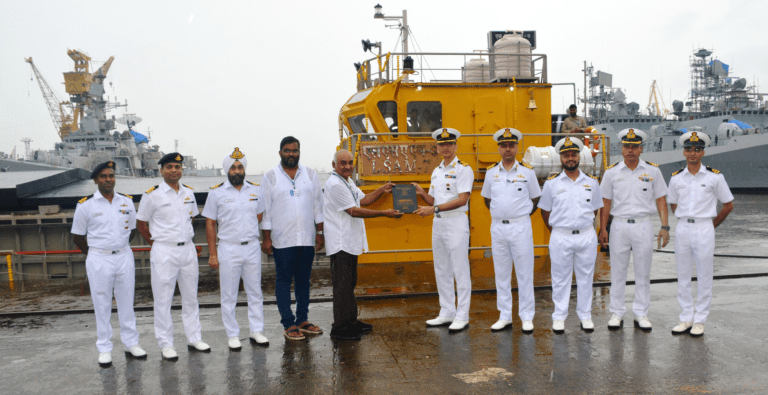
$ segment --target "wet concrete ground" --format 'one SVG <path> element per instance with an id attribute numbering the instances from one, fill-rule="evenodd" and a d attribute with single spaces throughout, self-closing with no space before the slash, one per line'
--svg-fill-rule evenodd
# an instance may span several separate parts
<path id="1" fill-rule="evenodd" d="M 17 394 L 55 393 L 59 394 L 104 393 L 153 394 L 195 393 L 309 393 L 520 393 L 766 393 L 768 389 L 768 350 L 765 337 L 768 323 L 768 295 L 764 278 L 715 281 L 713 306 L 703 338 L 671 335 L 670 330 L 677 322 L 676 284 L 653 285 L 651 314 L 654 330 L 648 333 L 633 328 L 631 309 L 626 316 L 623 330 L 607 331 L 609 297 L 605 288 L 596 288 L 592 315 L 597 328 L 591 335 L 581 331 L 575 313 L 575 293 L 563 336 L 551 333 L 551 292 L 537 290 L 535 332 L 529 336 L 521 333 L 517 316 L 511 330 L 493 333 L 488 328 L 498 317 L 493 294 L 473 295 L 469 329 L 452 335 L 444 328 L 426 328 L 424 321 L 435 316 L 439 309 L 437 297 L 422 297 L 359 301 L 360 318 L 374 325 L 374 330 L 360 341 L 333 341 L 328 335 L 332 319 L 331 303 L 310 304 L 310 319 L 327 332 L 302 342 L 288 342 L 283 338 L 276 305 L 265 306 L 266 326 L 270 347 L 252 346 L 244 340 L 242 352 L 229 352 L 219 309 L 201 309 L 203 338 L 214 350 L 209 354 L 187 352 L 179 312 L 174 310 L 176 348 L 181 356 L 177 362 L 162 361 L 154 336 L 151 311 L 136 313 L 141 346 L 150 354 L 146 360 L 125 359 L 119 339 L 117 316 L 113 315 L 114 337 L 113 366 L 104 370 L 98 366 L 93 315 L 88 314 L 0 319 L 0 388 L 2 393 Z M 247 335 L 246 308 L 237 308 L 243 341 Z M 631 303 L 634 287 L 627 287 L 627 300 Z"/>

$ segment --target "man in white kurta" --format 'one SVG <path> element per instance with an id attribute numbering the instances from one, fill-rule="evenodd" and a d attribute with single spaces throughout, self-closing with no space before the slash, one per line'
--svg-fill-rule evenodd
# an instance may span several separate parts
<path id="1" fill-rule="evenodd" d="M 668 199 L 674 214 L 678 219 L 675 232 L 675 254 L 678 276 L 678 300 L 682 311 L 679 317 L 681 322 L 672 329 L 673 334 L 680 334 L 688 332 L 694 337 L 703 335 L 705 323 L 711 307 L 715 238 L 715 228 L 724 221 L 732 210 L 734 198 L 723 176 L 718 170 L 702 165 L 701 160 L 710 141 L 706 133 L 693 131 L 682 135 L 679 140 L 684 149 L 687 166 L 672 175 L 669 186 Z M 692 268 L 696 267 L 698 289 L 695 307 L 692 299 L 691 288 Z M 717 212 L 717 201 L 724 203 L 721 211 Z"/>
<path id="2" fill-rule="evenodd" d="M 568 314 L 573 271 L 575 271 L 577 283 L 577 314 L 581 322 L 581 329 L 589 333 L 595 329 L 591 319 L 592 287 L 597 251 L 597 236 L 594 229 L 594 220 L 597 210 L 603 206 L 597 178 L 579 170 L 580 153 L 583 146 L 579 138 L 567 137 L 560 140 L 555 146 L 555 150 L 560 153 L 560 158 L 564 171 L 548 178 L 544 185 L 539 204 L 544 222 L 551 231 L 549 250 L 551 263 L 552 295 L 555 308 L 552 315 L 554 332 L 559 334 L 564 332 L 564 322 Z"/>
<path id="3" fill-rule="evenodd" d="M 110 323 L 113 293 L 117 304 L 121 339 L 125 349 L 126 356 L 137 358 L 146 358 L 146 352 L 138 346 L 139 339 L 134 312 L 135 264 L 134 256 L 129 244 L 136 226 L 136 212 L 131 196 L 115 192 L 115 162 L 111 161 L 98 165 L 90 175 L 99 188 L 94 194 L 80 200 L 76 208 L 71 231 L 75 244 L 87 255 L 86 268 L 96 319 L 98 362 L 103 367 L 111 366 L 112 337 L 113 331 Z"/>
<path id="4" fill-rule="evenodd" d="M 248 301 L 248 317 L 251 343 L 263 345 L 268 345 L 268 339 L 262 334 L 264 327 L 263 300 L 261 285 L 261 255 L 258 224 L 264 211 L 263 193 L 258 185 L 245 180 L 247 159 L 238 147 L 223 160 L 223 168 L 227 170 L 228 180 L 210 188 L 202 214 L 206 218 L 206 234 L 210 252 L 209 264 L 213 269 L 219 269 L 222 318 L 227 336 L 229 349 L 237 352 L 242 348 L 239 339 L 240 329 L 235 316 L 239 287 L 242 278 Z M 216 244 L 217 235 L 219 240 L 217 248 Z M 218 221 L 218 231 L 215 227 Z"/>
<path id="5" fill-rule="evenodd" d="M 639 159 L 648 136 L 640 129 L 624 129 L 618 133 L 618 139 L 621 140 L 623 160 L 609 167 L 603 177 L 600 187 L 604 205 L 601 215 L 599 242 L 604 248 L 609 240 L 608 225 L 610 215 L 615 216 L 611 222 L 610 243 L 611 283 L 609 310 L 613 313 L 608 323 L 608 329 L 619 329 L 623 327 L 623 317 L 626 311 L 625 300 L 625 290 L 630 254 L 632 254 L 635 277 L 635 297 L 633 305 L 634 326 L 649 332 L 653 327 L 647 316 L 650 305 L 650 275 L 654 237 L 651 216 L 658 212 L 662 226 L 657 238 L 664 240 L 664 247 L 669 241 L 668 213 L 666 199 L 667 187 L 658 165 Z"/>
<path id="6" fill-rule="evenodd" d="M 485 199 L 485 205 L 489 207 L 492 219 L 491 226 L 492 248 L 497 294 L 497 307 L 500 313 L 499 320 L 490 328 L 495 331 L 502 330 L 512 324 L 512 307 L 511 276 L 514 264 L 518 288 L 518 313 L 522 323 L 522 331 L 529 334 L 534 329 L 532 321 L 535 313 L 535 302 L 533 284 L 534 249 L 530 215 L 535 211 L 541 192 L 535 172 L 529 165 L 516 161 L 518 143 L 522 138 L 522 132 L 512 128 L 504 128 L 496 132 L 493 137 L 497 143 L 502 160 L 487 169 L 481 194 Z"/>

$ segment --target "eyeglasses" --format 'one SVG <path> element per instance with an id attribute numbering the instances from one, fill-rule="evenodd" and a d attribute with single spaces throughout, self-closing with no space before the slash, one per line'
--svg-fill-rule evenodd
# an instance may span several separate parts
<path id="1" fill-rule="evenodd" d="M 704 149 L 700 147 L 692 148 L 694 147 L 685 147 L 684 150 L 686 152 L 691 152 L 700 153 L 704 151 Z"/>

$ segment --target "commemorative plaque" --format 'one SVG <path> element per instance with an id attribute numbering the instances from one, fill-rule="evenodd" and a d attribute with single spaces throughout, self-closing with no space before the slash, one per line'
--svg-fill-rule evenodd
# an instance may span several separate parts
<path id="1" fill-rule="evenodd" d="M 398 211 L 409 214 L 415 212 L 418 208 L 417 195 L 415 186 L 408 184 L 395 184 L 392 190 L 393 204 L 393 208 Z"/>

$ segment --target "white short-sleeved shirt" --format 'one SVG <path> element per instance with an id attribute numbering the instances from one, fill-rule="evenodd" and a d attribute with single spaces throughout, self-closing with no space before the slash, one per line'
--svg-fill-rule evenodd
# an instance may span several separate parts
<path id="1" fill-rule="evenodd" d="M 434 198 L 434 205 L 442 204 L 456 199 L 460 193 L 471 193 L 474 176 L 472 168 L 455 157 L 447 167 L 443 161 L 432 173 L 430 188 L 428 194 Z M 466 212 L 468 207 L 468 203 L 455 209 L 443 212 Z"/>
<path id="2" fill-rule="evenodd" d="M 71 233 L 87 237 L 88 246 L 92 248 L 112 250 L 118 250 L 129 245 L 130 233 L 136 226 L 136 212 L 132 197 L 115 192 L 111 203 L 97 190 L 94 194 L 79 201 L 74 214 Z"/>
<path id="3" fill-rule="evenodd" d="M 622 161 L 608 168 L 603 177 L 600 187 L 602 198 L 612 200 L 610 213 L 614 216 L 620 218 L 632 218 L 648 216 L 657 212 L 656 199 L 667 195 L 667 187 L 662 174 L 659 168 L 641 159 L 634 171 L 630 170 Z"/>
<path id="4" fill-rule="evenodd" d="M 192 223 L 192 218 L 200 213 L 197 204 L 193 191 L 190 187 L 180 184 L 178 193 L 164 181 L 143 194 L 136 218 L 149 223 L 150 232 L 154 241 L 169 243 L 190 242 L 194 235 Z"/>
<path id="5" fill-rule="evenodd" d="M 345 180 L 334 171 L 325 184 L 323 201 L 324 205 L 324 226 L 326 254 L 331 255 L 341 251 L 354 255 L 359 255 L 368 250 L 367 238 L 363 219 L 350 216 L 345 210 L 354 207 L 360 207 L 360 202 L 366 195 L 350 180 Z"/>
<path id="6" fill-rule="evenodd" d="M 674 215 L 678 218 L 713 218 L 717 216 L 717 201 L 724 203 L 732 202 L 734 198 L 722 174 L 711 168 L 702 166 L 695 176 L 689 172 L 687 167 L 673 174 L 670 180 L 668 192 L 668 203 L 677 205 Z"/>
<path id="7" fill-rule="evenodd" d="M 264 212 L 265 208 L 261 187 L 246 180 L 238 191 L 229 181 L 210 188 L 202 214 L 206 218 L 218 221 L 218 239 L 234 243 L 259 240 L 258 215 Z"/>
<path id="8" fill-rule="evenodd" d="M 271 239 L 275 248 L 285 248 L 297 246 L 315 246 L 316 224 L 324 223 L 323 212 L 323 196 L 319 180 L 315 171 L 300 164 L 293 180 L 287 174 L 280 164 L 266 172 L 262 178 L 261 185 L 265 206 L 265 211 L 261 224 L 261 229 L 271 230 Z"/>
<path id="9" fill-rule="evenodd" d="M 487 170 L 481 194 L 485 198 L 491 199 L 490 212 L 493 219 L 512 219 L 529 215 L 533 209 L 533 199 L 541 196 L 541 191 L 534 170 L 516 161 L 510 171 L 506 170 L 501 161 Z"/>
<path id="10" fill-rule="evenodd" d="M 564 171 L 557 175 L 549 178 L 544 185 L 538 207 L 543 210 L 551 212 L 548 224 L 554 228 L 562 228 L 574 230 L 583 229 L 593 225 L 594 217 L 594 211 L 603 207 L 602 197 L 600 192 L 598 180 L 586 174 L 579 170 L 579 176 L 575 181 L 571 180 Z"/>

